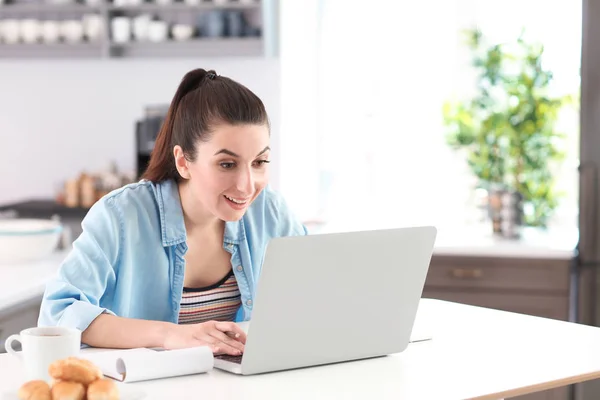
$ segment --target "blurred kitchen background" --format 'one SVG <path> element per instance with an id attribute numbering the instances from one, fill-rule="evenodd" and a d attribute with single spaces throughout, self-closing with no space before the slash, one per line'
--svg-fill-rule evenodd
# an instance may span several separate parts
<path id="1" fill-rule="evenodd" d="M 246 84 L 265 101 L 272 123 L 272 185 L 283 193 L 292 208 L 313 233 L 430 224 L 438 227 L 439 235 L 424 295 L 552 318 L 599 324 L 596 271 L 599 249 L 598 184 L 597 169 L 600 162 L 600 45 L 589 39 L 600 35 L 600 3 L 592 0 L 435 0 L 431 1 L 251 0 L 0 0 L 0 215 L 9 218 L 55 218 L 63 221 L 70 236 L 60 243 L 67 250 L 89 206 L 108 190 L 138 179 L 148 159 L 164 111 L 184 73 L 196 67 L 209 68 Z M 560 400 L 594 393 L 590 385 L 521 397 L 528 400 Z"/>
<path id="2" fill-rule="evenodd" d="M 530 222 L 573 235 L 578 223 L 579 104 L 581 28 L 581 5 L 579 1 L 481 3 L 475 0 L 439 1 L 434 14 L 427 5 L 382 0 L 367 8 L 361 3 L 335 1 L 205 0 L 116 0 L 106 3 L 96 0 L 1 0 L 7 3 L 0 8 L 0 130 L 3 152 L 0 159 L 2 175 L 0 204 L 35 199 L 65 197 L 65 188 L 82 173 L 106 175 L 112 169 L 131 181 L 140 173 L 142 156 L 151 150 L 152 128 L 143 121 L 159 117 L 184 72 L 198 66 L 213 68 L 248 85 L 266 101 L 273 121 L 275 155 L 273 185 L 283 191 L 303 220 L 325 221 L 346 230 L 359 222 L 364 225 L 429 223 L 453 229 L 487 224 L 486 191 L 477 188 L 482 181 L 465 162 L 473 148 L 456 151 L 449 144 L 450 127 L 444 123 L 444 103 L 476 94 L 476 70 L 470 67 L 475 52 L 468 47 L 462 29 L 480 28 L 487 46 L 515 42 L 524 27 L 526 42 L 544 44 L 543 67 L 554 75 L 551 82 L 540 90 L 554 98 L 571 95 L 575 100 L 563 106 L 552 128 L 566 137 L 547 137 L 564 156 L 560 162 L 549 156 L 538 161 L 549 164 L 556 190 L 534 210 L 526 202 L 525 213 L 540 212 Z M 60 27 L 58 39 L 45 39 L 48 21 Z M 164 38 L 151 37 L 152 26 L 166 26 Z M 79 20 L 79 38 L 69 39 L 68 30 Z M 94 33 L 86 36 L 93 15 L 101 19 Z M 146 136 L 140 144 L 139 123 Z M 190 34 L 176 36 L 177 28 Z"/>

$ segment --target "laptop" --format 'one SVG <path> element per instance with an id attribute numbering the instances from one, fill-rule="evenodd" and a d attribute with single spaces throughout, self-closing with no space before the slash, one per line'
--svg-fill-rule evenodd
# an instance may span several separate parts
<path id="1" fill-rule="evenodd" d="M 274 238 L 267 245 L 259 282 L 257 286 L 251 323 L 244 326 L 248 331 L 244 354 L 240 356 L 216 355 L 213 367 L 237 374 L 250 375 L 378 357 L 404 351 L 408 346 L 432 255 L 437 231 L 434 226 L 423 226 L 367 231 L 320 234 Z M 413 337 L 413 342 L 427 337 Z"/>

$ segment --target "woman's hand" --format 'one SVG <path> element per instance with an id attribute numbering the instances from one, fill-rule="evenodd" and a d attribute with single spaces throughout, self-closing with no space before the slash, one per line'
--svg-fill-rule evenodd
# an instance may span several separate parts
<path id="1" fill-rule="evenodd" d="M 209 346 L 215 354 L 220 354 L 239 355 L 243 353 L 246 340 L 246 334 L 236 323 L 232 322 L 207 321 L 207 322 L 197 324 L 181 325 L 174 324 L 167 329 L 163 346 L 166 349 L 176 349 L 200 346 Z"/>

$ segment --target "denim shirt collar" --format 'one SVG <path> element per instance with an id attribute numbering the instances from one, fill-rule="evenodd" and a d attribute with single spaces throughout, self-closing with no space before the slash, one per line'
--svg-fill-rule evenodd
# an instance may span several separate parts
<path id="1" fill-rule="evenodd" d="M 162 244 L 165 247 L 176 245 L 186 241 L 186 231 L 177 183 L 172 180 L 167 180 L 156 185 L 157 200 L 159 209 L 161 226 Z M 242 220 L 226 222 L 225 227 L 224 240 L 225 244 L 238 244 L 245 239 L 245 233 Z"/>

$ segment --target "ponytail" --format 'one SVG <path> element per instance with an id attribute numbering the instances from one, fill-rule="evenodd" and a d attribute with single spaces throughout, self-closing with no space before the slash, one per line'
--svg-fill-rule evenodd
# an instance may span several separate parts
<path id="1" fill-rule="evenodd" d="M 173 132 L 174 124 L 178 108 L 183 98 L 193 90 L 199 87 L 208 74 L 213 78 L 217 75 L 212 71 L 206 71 L 203 69 L 196 69 L 187 73 L 183 78 L 172 100 L 156 139 L 147 168 L 141 179 L 146 179 L 154 182 L 158 182 L 170 179 L 180 180 L 179 174 L 176 168 L 172 151 L 175 144 L 173 138 Z"/>

